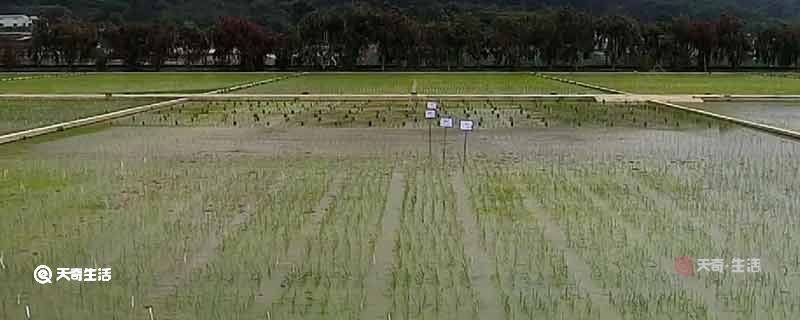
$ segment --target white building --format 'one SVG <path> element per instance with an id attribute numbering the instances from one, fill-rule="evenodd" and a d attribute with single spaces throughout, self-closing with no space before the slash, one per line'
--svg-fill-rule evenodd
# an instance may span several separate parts
<path id="1" fill-rule="evenodd" d="M 33 24 L 38 18 L 34 16 L 18 15 L 0 15 L 0 29 L 8 29 L 6 28 L 15 29 L 28 29 L 32 28 Z"/>

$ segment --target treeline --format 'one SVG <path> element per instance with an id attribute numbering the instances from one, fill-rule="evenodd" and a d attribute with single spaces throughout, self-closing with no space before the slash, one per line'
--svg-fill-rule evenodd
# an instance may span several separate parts
<path id="1" fill-rule="evenodd" d="M 58 63 L 69 66 L 91 63 L 102 71 L 111 60 L 120 61 L 130 69 L 150 68 L 158 70 L 168 63 L 193 66 L 236 66 L 245 71 L 261 70 L 267 67 L 282 68 L 308 68 L 349 70 L 365 65 L 388 66 L 396 69 L 435 68 L 455 69 L 470 66 L 508 67 L 512 68 L 570 66 L 577 69 L 593 61 L 615 68 L 621 66 L 643 70 L 706 70 L 711 66 L 723 65 L 734 69 L 755 63 L 769 67 L 800 67 L 800 25 L 781 24 L 750 32 L 746 21 L 726 13 L 713 20 L 700 20 L 678 17 L 666 22 L 646 23 L 625 15 L 596 16 L 574 8 L 558 8 L 498 15 L 444 12 L 440 17 L 414 17 L 399 9 L 367 5 L 354 5 L 334 9 L 317 10 L 307 14 L 285 32 L 276 32 L 241 17 L 225 17 L 209 28 L 167 22 L 147 24 L 125 23 L 92 23 L 71 19 L 43 19 L 34 30 L 33 43 L 24 54 L 35 65 Z"/>

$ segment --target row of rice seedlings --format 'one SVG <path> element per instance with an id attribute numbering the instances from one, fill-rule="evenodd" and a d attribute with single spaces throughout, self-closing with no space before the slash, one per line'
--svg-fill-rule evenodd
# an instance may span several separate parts
<path id="1" fill-rule="evenodd" d="M 73 267 L 112 266 L 114 271 L 114 284 L 111 288 L 74 283 L 58 283 L 59 290 L 55 291 L 26 281 L 6 287 L 10 297 L 24 292 L 29 294 L 31 304 L 37 305 L 37 314 L 86 316 L 86 312 L 110 314 L 119 304 L 109 303 L 109 300 L 139 294 L 140 290 L 149 287 L 152 275 L 170 264 L 163 262 L 176 260 L 191 242 L 182 237 L 170 238 L 188 228 L 190 219 L 198 219 L 202 212 L 195 212 L 187 206 L 177 204 L 176 199 L 190 200 L 193 193 L 205 197 L 220 189 L 211 183 L 212 179 L 203 179 L 202 173 L 215 170 L 212 164 L 204 168 L 195 167 L 163 166 L 163 163 L 144 165 L 142 161 L 114 161 L 109 158 L 95 161 L 83 161 L 78 166 L 64 169 L 63 176 L 80 174 L 88 178 L 38 199 L 26 196 L 13 209 L 26 218 L 17 221 L 19 229 L 10 235 L 32 227 L 29 231 L 38 235 L 33 243 L 20 243 L 22 252 L 7 256 L 7 261 L 13 261 L 13 266 L 21 279 L 29 280 L 30 271 L 38 264 Z M 214 184 L 223 183 L 225 177 L 236 173 L 217 170 Z M 55 212 L 71 219 L 50 219 Z M 53 166 L 57 168 L 70 162 L 61 161 Z M 32 257 L 24 253 L 31 249 Z"/>
<path id="2" fill-rule="evenodd" d="M 390 168 L 381 160 L 364 160 L 355 164 L 344 173 L 346 177 L 344 187 L 335 198 L 334 204 L 326 214 L 318 234 L 314 238 L 309 240 L 305 249 L 305 259 L 293 267 L 285 282 L 285 288 L 274 288 L 286 291 L 274 306 L 252 306 L 260 311 L 259 317 L 263 317 L 269 311 L 269 317 L 276 319 L 352 319 L 359 318 L 366 299 L 364 281 L 375 255 L 392 253 L 373 252 L 373 245 L 380 231 L 381 221 L 387 195 Z"/>
<path id="3" fill-rule="evenodd" d="M 553 247 L 545 238 L 539 222 L 532 212 L 528 212 L 523 204 L 524 195 L 517 189 L 516 184 L 522 182 L 514 172 L 506 168 L 496 168 L 485 165 L 477 165 L 471 168 L 469 177 L 473 202 L 482 225 L 482 234 L 485 240 L 485 246 L 495 257 L 496 272 L 495 276 L 502 293 L 500 297 L 508 319 L 537 318 L 553 318 L 586 319 L 598 316 L 598 301 L 593 301 L 574 279 L 568 268 L 563 252 Z"/>
<path id="4" fill-rule="evenodd" d="M 239 101 L 223 102 L 194 102 L 121 120 L 117 124 L 143 126 L 199 126 L 252 128 L 257 127 L 279 128 L 294 127 L 371 127 L 394 128 L 425 128 L 430 125 L 438 126 L 438 121 L 424 120 L 422 103 L 366 101 L 358 102 Z M 502 128 L 593 127 L 630 127 L 664 129 L 689 128 L 717 128 L 725 125 L 703 117 L 649 105 L 609 105 L 593 103 L 558 102 L 485 102 L 442 102 L 438 117 L 452 117 L 456 119 L 472 119 L 477 128 L 485 129 Z"/>
<path id="5" fill-rule="evenodd" d="M 678 186 L 668 185 L 658 189 L 669 193 L 678 194 L 683 185 L 694 185 L 698 192 L 691 198 L 680 197 L 676 205 L 693 214 L 692 218 L 703 224 L 725 231 L 724 241 L 735 249 L 729 251 L 730 255 L 753 257 L 762 259 L 764 277 L 753 278 L 727 277 L 719 284 L 722 290 L 732 293 L 731 299 L 746 299 L 750 304 L 741 308 L 749 312 L 759 312 L 777 317 L 788 317 L 797 312 L 796 298 L 798 277 L 794 271 L 799 267 L 798 243 L 790 236 L 798 231 L 795 214 L 800 206 L 800 199 L 794 196 L 796 190 L 800 189 L 797 155 L 800 150 L 795 144 L 783 142 L 770 136 L 750 133 L 736 135 L 736 145 L 711 145 L 709 156 L 692 166 L 669 166 L 664 174 L 685 177 Z M 657 188 L 663 185 L 660 177 L 646 181 Z"/>
<path id="6" fill-rule="evenodd" d="M 402 223 L 395 250 L 396 262 L 391 278 L 392 314 L 403 319 L 471 319 L 476 317 L 478 304 L 476 291 L 487 289 L 474 286 L 469 277 L 469 257 L 465 255 L 462 237 L 463 229 L 456 217 L 454 206 L 454 196 L 446 173 L 438 169 L 422 167 L 407 176 L 405 200 L 403 204 Z"/>
<path id="7" fill-rule="evenodd" d="M 601 172 L 582 170 L 575 172 L 568 167 L 555 165 L 548 167 L 529 170 L 525 177 L 530 191 L 558 221 L 570 244 L 590 264 L 593 278 L 599 282 L 601 288 L 609 290 L 609 300 L 626 319 L 669 319 L 678 315 L 690 313 L 699 318 L 713 318 L 703 301 L 697 298 L 696 294 L 682 289 L 674 274 L 664 272 L 663 262 L 671 262 L 676 252 L 686 255 L 696 255 L 704 252 L 707 242 L 701 235 L 682 232 L 681 225 L 675 225 L 663 215 L 654 215 L 632 203 L 621 203 L 609 196 L 623 191 L 604 179 Z M 667 237 L 674 233 L 683 233 L 687 238 L 673 239 L 667 243 L 645 242 L 641 235 Z M 626 206 L 616 207 L 610 203 Z M 601 170 L 599 166 L 591 170 Z M 663 242 L 665 238 L 656 238 Z"/>
<path id="8" fill-rule="evenodd" d="M 729 263 L 732 258 L 761 258 L 762 271 L 755 275 L 731 274 L 731 269 L 727 269 L 727 276 L 720 278 L 715 284 L 723 299 L 742 313 L 750 317 L 790 318 L 798 312 L 797 295 L 797 278 L 788 271 L 798 267 L 797 243 L 785 238 L 798 231 L 791 215 L 799 208 L 797 199 L 785 198 L 771 191 L 774 185 L 755 176 L 742 176 L 737 173 L 742 168 L 728 168 L 721 165 L 715 169 L 730 175 L 741 176 L 737 185 L 715 185 L 711 188 L 701 187 L 707 182 L 698 169 L 683 171 L 684 181 L 676 181 L 670 173 L 651 173 L 632 186 L 635 190 L 651 189 L 658 192 L 668 199 L 676 198 L 667 212 L 688 214 L 693 227 L 699 227 L 698 232 L 715 232 L 714 242 L 725 244 L 719 254 L 706 256 L 726 259 Z"/>
<path id="9" fill-rule="evenodd" d="M 261 284 L 287 268 L 280 263 L 291 240 L 328 187 L 331 177 L 332 162 L 309 159 L 278 167 L 273 179 L 261 178 L 253 180 L 256 188 L 237 196 L 256 199 L 242 212 L 237 210 L 236 214 L 249 214 L 244 224 L 238 229 L 228 232 L 210 262 L 200 270 L 194 270 L 189 280 L 175 290 L 174 295 L 164 297 L 167 310 L 162 311 L 168 318 L 181 319 L 217 319 L 223 317 L 252 317 L 256 314 L 263 318 L 263 305 L 253 304 L 254 299 L 263 289 L 274 290 L 284 290 L 280 288 L 265 288 Z M 260 168 L 260 164 L 254 163 L 251 167 Z"/>

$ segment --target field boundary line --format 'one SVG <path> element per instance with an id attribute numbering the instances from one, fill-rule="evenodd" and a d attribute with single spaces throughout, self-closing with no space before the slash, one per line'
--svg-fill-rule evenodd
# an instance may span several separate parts
<path id="1" fill-rule="evenodd" d="M 616 94 L 630 95 L 630 93 L 610 88 L 600 86 L 579 81 L 571 80 L 544 74 L 538 73 L 534 73 L 534 75 L 538 76 L 545 79 L 557 81 L 568 84 L 575 85 L 604 92 Z"/>
<path id="2" fill-rule="evenodd" d="M 566 260 L 567 268 L 579 287 L 586 291 L 592 299 L 592 305 L 598 307 L 599 319 L 621 319 L 623 318 L 615 308 L 609 302 L 610 297 L 605 293 L 613 291 L 614 295 L 618 295 L 618 290 L 611 288 L 605 289 L 606 292 L 595 285 L 591 275 L 591 269 L 579 254 L 569 247 L 567 238 L 557 223 L 550 217 L 551 213 L 535 204 L 524 184 L 519 184 L 516 189 L 522 192 L 524 209 L 529 213 L 533 213 L 541 228 L 544 238 L 564 254 L 564 259 Z"/>
<path id="3" fill-rule="evenodd" d="M 128 116 L 191 101 L 188 97 L 184 96 L 156 95 L 151 95 L 150 98 L 177 98 L 172 100 L 134 107 L 98 115 L 54 124 L 12 133 L 0 136 L 0 145 L 14 142 L 55 132 L 65 131 L 69 129 L 81 127 Z M 211 91 L 197 96 L 212 95 L 219 95 L 224 93 L 248 88 L 272 82 L 279 81 L 293 77 L 299 76 L 306 73 L 298 73 L 282 77 L 268 79 Z M 97 95 L 73 95 L 76 97 L 102 97 L 106 99 L 115 96 L 112 94 L 99 94 Z M 126 95 L 130 97 L 144 97 L 149 95 Z M 53 95 L 37 95 L 46 98 Z M 68 97 L 72 95 L 57 95 L 61 97 Z M 5 95 L 0 95 L 0 97 L 10 97 Z"/>
<path id="4" fill-rule="evenodd" d="M 190 101 L 185 98 L 178 99 L 129 108 L 99 115 L 45 126 L 12 133 L 0 136 L 0 145 L 14 142 L 47 134 L 90 125 L 153 110 L 170 106 Z"/>
<path id="5" fill-rule="evenodd" d="M 496 100 L 543 101 L 585 101 L 618 103 L 631 102 L 647 102 L 653 100 L 679 102 L 691 102 L 695 103 L 712 102 L 800 102 L 800 95 L 732 95 L 714 94 L 710 95 L 702 94 L 613 94 L 236 94 L 209 93 L 199 93 L 174 94 L 166 93 L 123 93 L 108 95 L 100 93 L 86 94 L 4 94 L 0 93 L 0 99 L 16 99 L 75 100 L 84 99 L 88 100 L 113 98 L 118 99 L 141 99 L 150 98 L 173 99 L 186 98 L 192 101 L 230 101 L 249 100 L 253 101 L 274 100 L 346 101 L 385 100 L 424 100 L 428 99 L 486 101 Z M 274 82 L 275 78 L 262 81 Z"/>
<path id="6" fill-rule="evenodd" d="M 22 76 L 17 76 L 6 78 L 0 78 L 0 82 L 14 81 L 29 80 L 41 79 L 50 78 L 60 78 L 86 75 L 89 73 L 81 72 L 77 72 L 75 73 L 68 73 L 46 74 L 42 75 Z"/>
<path id="7" fill-rule="evenodd" d="M 466 258 L 472 258 L 468 261 L 470 281 L 481 283 L 477 285 L 471 285 L 471 288 L 483 288 L 475 293 L 479 298 L 478 305 L 474 306 L 478 312 L 478 319 L 503 319 L 507 316 L 500 304 L 500 295 L 491 279 L 491 259 L 481 243 L 480 227 L 476 220 L 476 216 L 471 203 L 465 181 L 463 170 L 455 170 L 450 179 L 455 196 L 455 204 L 456 216 L 463 228 L 463 239 Z"/>
<path id="8" fill-rule="evenodd" d="M 274 273 L 268 278 L 263 281 L 254 299 L 253 305 L 262 305 L 266 306 L 266 312 L 271 312 L 274 302 L 278 300 L 282 293 L 286 291 L 281 286 L 289 275 L 296 270 L 297 266 L 303 261 L 309 259 L 305 255 L 306 244 L 310 242 L 314 236 L 318 235 L 325 217 L 328 215 L 335 203 L 337 197 L 344 187 L 346 177 L 345 173 L 336 173 L 328 186 L 328 189 L 320 199 L 318 205 L 312 212 L 307 221 L 304 221 L 298 232 L 290 240 L 283 260 L 278 260 L 270 263 L 274 263 Z M 276 254 L 279 256 L 283 254 Z"/>
<path id="9" fill-rule="evenodd" d="M 773 126 L 754 122 L 720 114 L 693 108 L 667 102 L 656 100 L 649 100 L 650 103 L 687 112 L 693 113 L 712 118 L 733 123 L 739 125 L 791 139 L 796 141 L 800 141 L 800 132 L 794 131 Z"/>
<path id="10" fill-rule="evenodd" d="M 393 168 L 383 216 L 381 220 L 381 232 L 374 245 L 372 264 L 365 279 L 366 301 L 362 310 L 362 319 L 377 320 L 387 319 L 386 314 L 391 312 L 381 309 L 387 306 L 391 306 L 391 299 L 387 299 L 386 293 L 393 266 L 393 262 L 395 258 L 394 247 L 398 227 L 402 213 L 405 194 L 405 176 L 401 168 Z"/>
<path id="11" fill-rule="evenodd" d="M 230 92 L 247 89 L 265 84 L 276 82 L 288 79 L 290 78 L 299 77 L 306 74 L 306 72 L 301 72 L 275 78 L 266 79 L 247 83 L 237 85 L 230 87 L 217 89 L 203 94 L 201 95 L 225 94 Z"/>

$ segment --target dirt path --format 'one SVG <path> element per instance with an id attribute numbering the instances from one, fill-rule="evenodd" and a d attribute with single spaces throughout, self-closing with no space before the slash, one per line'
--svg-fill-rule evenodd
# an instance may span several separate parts
<path id="1" fill-rule="evenodd" d="M 597 308 L 598 316 L 599 319 L 622 319 L 622 317 L 617 311 L 609 302 L 608 289 L 604 290 L 596 286 L 591 276 L 591 270 L 588 264 L 581 258 L 579 254 L 569 247 L 567 238 L 560 228 L 558 224 L 550 218 L 550 214 L 538 205 L 529 195 L 523 196 L 523 203 L 526 210 L 534 215 L 543 231 L 544 238 L 554 246 L 558 251 L 563 253 L 569 271 L 579 287 L 589 294 L 592 302 L 592 306 Z M 525 195 L 525 186 L 518 186 L 518 189 Z M 617 291 L 613 293 L 617 296 Z"/>
<path id="2" fill-rule="evenodd" d="M 699 297 L 704 303 L 708 309 L 708 313 L 715 316 L 719 319 L 737 319 L 736 312 L 728 311 L 724 305 L 717 297 L 715 290 L 704 285 L 705 283 L 702 279 L 695 277 L 683 277 L 676 275 L 674 267 L 674 257 L 668 257 L 661 256 L 657 257 L 653 257 L 659 270 L 671 276 L 685 289 Z M 602 198 L 594 192 L 584 185 L 581 185 L 580 190 L 596 208 L 603 212 L 611 213 L 612 214 L 617 211 L 609 204 L 607 199 Z M 628 236 L 629 241 L 639 243 L 650 241 L 641 229 L 633 226 L 622 219 L 617 219 L 619 226 L 623 228 Z"/>
<path id="3" fill-rule="evenodd" d="M 472 281 L 471 285 L 478 298 L 478 305 L 474 307 L 478 313 L 478 319 L 505 319 L 505 314 L 500 304 L 500 294 L 491 279 L 492 269 L 491 258 L 481 245 L 480 238 L 480 227 L 477 222 L 469 197 L 465 181 L 463 170 L 455 170 L 451 177 L 451 181 L 456 201 L 455 206 L 458 219 L 464 229 L 463 238 L 465 255 L 469 260 L 469 274 Z"/>
<path id="4" fill-rule="evenodd" d="M 255 297 L 254 304 L 266 306 L 267 312 L 271 311 L 273 303 L 286 291 L 282 286 L 289 275 L 305 258 L 305 249 L 308 242 L 318 235 L 324 219 L 330 209 L 334 205 L 338 194 L 343 188 L 346 178 L 345 173 L 338 173 L 333 179 L 327 191 L 320 200 L 319 205 L 315 208 L 301 228 L 300 232 L 290 240 L 288 249 L 285 257 L 276 262 L 275 271 L 272 277 L 262 282 L 259 292 Z"/>
<path id="5" fill-rule="evenodd" d="M 405 178 L 400 168 L 394 168 L 391 179 L 384 214 L 382 218 L 382 227 L 373 252 L 372 265 L 365 280 L 366 300 L 363 306 L 362 319 L 377 320 L 387 320 L 387 309 L 391 307 L 391 297 L 387 296 L 388 287 L 391 276 L 395 254 L 393 249 L 402 214 L 405 191 Z"/>

